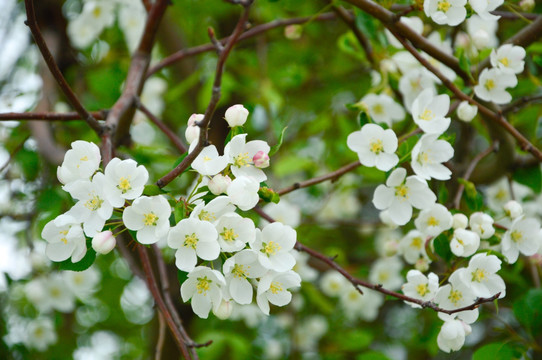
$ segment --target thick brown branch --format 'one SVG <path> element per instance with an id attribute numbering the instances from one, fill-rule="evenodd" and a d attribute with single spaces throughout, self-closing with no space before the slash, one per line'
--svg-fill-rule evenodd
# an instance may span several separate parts
<path id="1" fill-rule="evenodd" d="M 15 113 L 11 112 L 9 113 L 0 113 L 0 121 L 26 120 L 27 121 L 69 121 L 82 120 L 81 115 L 76 112 L 59 113 L 49 112 L 21 113 Z M 89 113 L 96 119 L 99 120 L 104 120 L 107 114 L 107 110 L 102 110 Z"/>
<path id="2" fill-rule="evenodd" d="M 25 23 L 30 29 L 36 43 L 49 69 L 59 86 L 70 103 L 78 113 L 81 119 L 87 122 L 90 127 L 100 136 L 102 132 L 102 127 L 96 119 L 84 107 L 65 79 L 59 68 L 44 39 L 38 26 L 36 18 L 33 0 L 25 0 L 27 19 Z"/>
<path id="3" fill-rule="evenodd" d="M 264 33 L 270 30 L 280 27 L 297 24 L 303 24 L 312 21 L 324 21 L 331 20 L 336 18 L 336 14 L 332 13 L 324 13 L 317 16 L 295 18 L 271 21 L 271 22 L 253 27 L 240 35 L 238 41 L 240 41 L 251 38 Z M 165 58 L 149 69 L 146 76 L 148 77 L 164 68 L 184 59 L 184 58 L 215 50 L 216 48 L 212 43 L 208 43 L 186 49 L 181 50 Z M 230 36 L 220 40 L 220 44 L 225 44 L 230 40 Z"/>
<path id="4" fill-rule="evenodd" d="M 150 120 L 168 137 L 173 145 L 178 149 L 181 154 L 186 152 L 187 148 L 179 137 L 160 120 L 156 116 L 150 112 L 150 110 L 141 103 L 140 99 L 136 97 L 135 100 L 136 107 L 144 113 L 148 118 Z"/>
<path id="5" fill-rule="evenodd" d="M 198 143 L 191 153 L 183 159 L 183 161 L 167 174 L 158 180 L 156 184 L 160 187 L 164 187 L 172 181 L 189 167 L 194 160 L 208 143 L 208 128 L 221 96 L 221 84 L 224 66 L 230 52 L 244 29 L 247 22 L 252 1 L 248 1 L 240 18 L 232 34 L 223 48 L 218 48 L 219 56 L 217 63 L 211 98 L 204 115 L 204 118 L 196 124 L 200 127 L 200 133 Z M 209 28 L 210 37 L 214 38 L 214 32 Z"/>

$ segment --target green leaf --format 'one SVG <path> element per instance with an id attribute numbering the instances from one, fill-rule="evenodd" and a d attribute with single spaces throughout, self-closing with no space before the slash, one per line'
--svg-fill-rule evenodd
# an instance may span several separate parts
<path id="1" fill-rule="evenodd" d="M 376 25 L 373 17 L 366 13 L 362 11 L 356 11 L 355 24 L 361 31 L 373 40 L 374 40 L 377 33 L 376 29 Z"/>
<path id="2" fill-rule="evenodd" d="M 358 118 L 359 126 L 360 128 L 364 126 L 366 124 L 370 122 L 370 117 L 366 111 L 364 110 L 363 110 L 359 113 Z"/>
<path id="3" fill-rule="evenodd" d="M 280 197 L 273 189 L 266 187 L 260 187 L 258 194 L 263 201 L 268 202 L 278 203 L 280 201 Z"/>
<path id="4" fill-rule="evenodd" d="M 444 233 L 438 236 L 438 237 L 434 239 L 433 243 L 435 251 L 435 253 L 441 257 L 443 259 L 447 261 L 450 261 L 452 257 L 452 253 L 450 247 L 448 236 Z"/>
<path id="5" fill-rule="evenodd" d="M 391 359 L 381 352 L 375 351 L 368 351 L 357 356 L 356 359 L 359 360 L 389 360 Z"/>
<path id="6" fill-rule="evenodd" d="M 517 359 L 521 358 L 521 354 L 520 354 L 508 344 L 504 343 L 493 343 L 483 346 L 475 351 L 473 355 L 472 360 L 506 360 Z"/>
<path id="7" fill-rule="evenodd" d="M 471 79 L 474 80 L 472 76 L 470 71 L 471 63 L 468 57 L 469 56 L 466 56 L 464 48 L 459 48 L 457 52 L 457 57 L 459 60 L 459 65 L 462 70 L 466 72 Z"/>
<path id="8" fill-rule="evenodd" d="M 153 196 L 163 194 L 167 192 L 161 189 L 161 188 L 154 184 L 149 184 L 151 185 L 146 185 L 144 186 L 143 195 L 148 196 Z"/>
<path id="9" fill-rule="evenodd" d="M 514 314 L 520 323 L 535 337 L 542 334 L 542 289 L 532 289 L 518 301 L 514 303 L 513 308 Z"/>
<path id="10" fill-rule="evenodd" d="M 178 201 L 174 207 L 174 212 L 173 210 L 174 215 L 175 223 L 179 223 L 181 220 L 186 218 L 188 213 L 188 209 L 187 211 L 184 201 Z"/>
<path id="11" fill-rule="evenodd" d="M 271 156 L 275 154 L 280 148 L 282 145 L 284 137 L 285 132 L 288 127 L 287 126 L 282 129 L 282 130 L 277 143 L 276 145 L 272 146 L 268 155 Z"/>
<path id="12" fill-rule="evenodd" d="M 73 263 L 70 259 L 60 262 L 56 263 L 57 268 L 60 270 L 67 270 L 80 272 L 85 270 L 89 268 L 94 262 L 96 258 L 96 253 L 91 246 L 91 240 L 87 238 L 87 251 L 85 255 L 79 262 Z"/>
<path id="13" fill-rule="evenodd" d="M 227 135 L 224 143 L 225 145 L 230 142 L 232 138 L 240 134 L 246 133 L 243 127 L 241 126 L 237 126 L 232 128 L 231 128 Z"/>
<path id="14" fill-rule="evenodd" d="M 371 343 L 373 339 L 373 335 L 370 331 L 366 330 L 352 330 L 345 332 L 340 332 L 335 334 L 335 340 L 342 350 L 347 351 L 358 351 L 367 348 Z"/>
<path id="15" fill-rule="evenodd" d="M 473 211 L 477 211 L 481 209 L 483 205 L 484 200 L 481 194 L 477 192 L 475 185 L 471 182 L 460 177 L 458 180 L 459 183 L 464 185 L 464 191 L 463 196 L 469 209 Z"/>
<path id="16" fill-rule="evenodd" d="M 23 147 L 14 157 L 15 161 L 19 164 L 23 172 L 26 181 L 30 182 L 36 179 L 38 175 L 40 169 L 39 162 L 39 157 L 37 153 L 33 151 L 28 150 Z"/>
<path id="17" fill-rule="evenodd" d="M 542 172 L 539 166 L 534 166 L 529 168 L 518 168 L 513 174 L 513 180 L 532 189 L 536 193 L 542 192 Z"/>

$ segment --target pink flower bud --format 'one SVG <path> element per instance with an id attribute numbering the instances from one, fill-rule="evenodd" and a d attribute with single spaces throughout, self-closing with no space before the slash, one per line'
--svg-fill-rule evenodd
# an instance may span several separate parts
<path id="1" fill-rule="evenodd" d="M 106 254 L 112 251 L 116 245 L 116 240 L 111 231 L 104 231 L 95 235 L 92 241 L 92 248 L 98 253 L 102 254 Z"/>
<path id="2" fill-rule="evenodd" d="M 185 137 L 188 143 L 191 144 L 199 138 L 200 130 L 201 129 L 197 126 L 188 126 L 185 132 Z"/>
<path id="3" fill-rule="evenodd" d="M 197 126 L 196 123 L 202 120 L 203 120 L 204 116 L 203 114 L 192 114 L 188 120 L 188 126 Z"/>
<path id="4" fill-rule="evenodd" d="M 230 177 L 226 175 L 216 174 L 213 178 L 208 181 L 208 187 L 211 192 L 215 195 L 219 195 L 225 193 L 226 193 L 228 187 L 231 183 L 232 181 Z"/>
<path id="5" fill-rule="evenodd" d="M 267 153 L 264 153 L 263 151 L 259 151 L 254 155 L 253 160 L 254 166 L 258 168 L 267 168 L 269 165 L 270 159 Z"/>
<path id="6" fill-rule="evenodd" d="M 237 104 L 230 107 L 226 110 L 225 115 L 225 119 L 230 127 L 242 126 L 246 121 L 249 113 L 247 109 L 241 104 Z"/>

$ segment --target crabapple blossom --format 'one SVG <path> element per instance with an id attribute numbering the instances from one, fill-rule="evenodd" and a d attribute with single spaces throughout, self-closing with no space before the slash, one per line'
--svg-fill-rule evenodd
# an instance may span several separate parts
<path id="1" fill-rule="evenodd" d="M 363 296 L 358 289 L 350 285 L 341 295 L 339 299 L 340 300 L 340 304 L 344 311 L 347 318 L 353 320 L 357 318 L 360 318 L 366 321 L 373 321 L 377 318 L 379 309 L 384 301 L 384 297 L 379 293 L 370 289 L 363 289 Z"/>
<path id="2" fill-rule="evenodd" d="M 113 207 L 109 201 L 105 190 L 107 186 L 107 182 L 104 173 L 97 173 L 93 176 L 92 181 L 86 180 L 80 180 L 64 185 L 65 190 L 68 191 L 73 198 L 79 200 L 65 215 L 73 217 L 78 222 L 82 222 L 84 231 L 87 236 L 92 237 L 102 230 L 106 222 L 111 216 L 113 211 Z"/>
<path id="3" fill-rule="evenodd" d="M 509 87 L 515 87 L 517 84 L 517 79 L 514 73 L 496 68 L 488 69 L 486 68 L 481 72 L 478 83 L 474 88 L 474 91 L 477 97 L 483 100 L 493 102 L 497 104 L 504 104 L 508 103 L 512 100 L 512 96 L 505 89 Z"/>
<path id="4" fill-rule="evenodd" d="M 260 187 L 258 181 L 252 177 L 240 176 L 233 180 L 231 184 L 229 185 L 227 190 L 227 194 L 232 203 L 236 205 L 240 209 L 244 211 L 250 210 L 255 207 L 259 200 L 258 192 Z"/>
<path id="5" fill-rule="evenodd" d="M 218 242 L 222 251 L 225 252 L 236 252 L 241 250 L 245 247 L 247 243 L 252 243 L 255 239 L 256 235 L 255 226 L 251 219 L 242 217 L 234 212 L 229 214 L 226 214 L 220 217 L 215 225 L 218 235 Z"/>
<path id="6" fill-rule="evenodd" d="M 253 279 L 262 277 L 268 270 L 259 263 L 258 255 L 254 250 L 246 249 L 237 253 L 233 256 L 225 261 L 223 267 L 223 272 L 226 280 L 228 291 L 235 302 L 242 304 L 248 304 L 252 302 L 252 297 L 253 291 L 252 286 L 248 279 Z"/>
<path id="7" fill-rule="evenodd" d="M 256 140 L 246 142 L 247 133 L 234 136 L 229 143 L 225 146 L 224 155 L 228 160 L 231 165 L 231 172 L 237 177 L 252 177 L 258 182 L 264 181 L 268 178 L 263 171 L 254 165 L 253 158 L 260 151 L 268 155 L 270 148 L 266 141 Z"/>
<path id="8" fill-rule="evenodd" d="M 413 103 L 420 93 L 425 89 L 431 89 L 436 92 L 435 85 L 435 79 L 422 69 L 417 68 L 407 72 L 403 74 L 399 81 L 399 90 L 403 97 L 403 101 L 406 108 L 409 112 L 412 112 Z"/>
<path id="9" fill-rule="evenodd" d="M 196 266 L 198 257 L 204 260 L 215 260 L 220 255 L 220 246 L 217 240 L 218 235 L 216 230 L 212 223 L 192 218 L 188 218 L 182 220 L 170 229 L 167 238 L 168 246 L 177 250 L 175 254 L 176 259 L 175 264 L 180 270 L 188 272 L 192 271 Z"/>
<path id="10" fill-rule="evenodd" d="M 161 195 L 151 197 L 143 196 L 134 200 L 131 206 L 129 206 L 124 210 L 122 218 L 125 225 L 129 230 L 137 231 L 136 237 L 138 242 L 145 244 L 154 244 L 166 236 L 169 230 L 169 218 L 171 214 L 171 207 L 165 197 Z"/>
<path id="11" fill-rule="evenodd" d="M 404 294 L 410 297 L 424 301 L 431 301 L 435 296 L 438 290 L 439 286 L 438 276 L 434 273 L 430 273 L 426 276 L 418 270 L 410 270 L 407 274 L 407 283 L 403 284 L 401 288 Z M 405 302 L 413 308 L 421 308 L 421 306 L 415 303 Z"/>
<path id="12" fill-rule="evenodd" d="M 96 267 L 93 266 L 83 271 L 62 271 L 62 278 L 69 289 L 75 296 L 83 301 L 87 301 L 97 290 L 99 286 L 101 277 L 100 272 Z"/>
<path id="13" fill-rule="evenodd" d="M 349 148 L 357 153 L 360 161 L 365 166 L 371 167 L 375 166 L 378 170 L 387 171 L 394 167 L 398 163 L 399 159 L 395 152 L 398 146 L 398 142 L 397 137 L 394 131 L 390 129 L 385 130 L 377 124 L 365 124 L 361 129 L 350 134 L 347 139 L 347 144 Z"/>
<path id="14" fill-rule="evenodd" d="M 132 54 L 136 49 L 143 33 L 145 26 L 147 15 L 147 11 L 141 2 L 130 2 L 120 7 L 118 17 L 118 24 L 123 33 L 127 46 Z"/>
<path id="15" fill-rule="evenodd" d="M 98 36 L 102 32 L 104 28 L 111 26 L 114 22 L 115 18 L 114 6 L 114 2 L 102 1 L 86 1 L 83 7 L 83 11 L 76 18 L 69 22 L 67 30 L 68 34 L 73 45 L 81 49 L 89 46 Z"/>
<path id="16" fill-rule="evenodd" d="M 402 16 L 399 21 L 404 24 L 410 28 L 415 32 L 421 35 L 423 31 L 424 24 L 422 20 L 418 17 L 414 16 L 406 17 L 408 16 Z M 403 45 L 395 38 L 390 31 L 386 29 L 385 31 L 386 37 L 389 43 L 395 48 L 402 49 Z"/>
<path id="17" fill-rule="evenodd" d="M 132 200 L 140 197 L 143 192 L 144 188 L 149 176 L 147 169 L 142 165 L 137 166 L 137 163 L 133 160 L 129 159 L 125 160 L 121 160 L 118 158 L 113 158 L 108 164 L 105 169 L 105 175 L 106 185 L 104 189 L 108 201 L 115 207 L 122 207 L 126 200 Z"/>
<path id="18" fill-rule="evenodd" d="M 269 302 L 277 306 L 284 306 L 291 302 L 292 295 L 287 289 L 300 287 L 301 283 L 301 279 L 299 275 L 293 271 L 280 272 L 270 271 L 259 280 L 257 291 L 257 303 L 263 313 L 269 316 Z"/>
<path id="19" fill-rule="evenodd" d="M 264 212 L 270 216 L 276 221 L 295 228 L 300 225 L 301 221 L 301 209 L 295 204 L 293 204 L 281 197 L 280 202 L 276 204 L 271 202 L 263 207 Z M 266 220 L 262 219 L 260 224 L 267 224 Z"/>
<path id="20" fill-rule="evenodd" d="M 389 96 L 385 94 L 375 95 L 377 94 L 369 94 L 361 99 L 361 103 L 365 106 L 372 120 L 378 123 L 384 123 L 391 127 L 394 122 L 402 121 L 405 116 L 405 110 Z"/>
<path id="21" fill-rule="evenodd" d="M 204 119 L 204 115 L 202 114 L 192 114 L 189 119 L 187 125 L 187 127 L 185 131 L 185 137 L 187 141 L 190 145 L 196 141 L 199 137 L 200 133 L 200 127 L 196 123 Z"/>
<path id="22" fill-rule="evenodd" d="M 455 26 L 461 23 L 465 20 L 467 13 L 465 7 L 467 0 L 424 0 L 424 10 L 425 14 L 438 24 L 441 25 L 447 24 L 445 25 Z"/>
<path id="23" fill-rule="evenodd" d="M 472 331 L 471 327 L 462 320 L 447 319 L 442 326 L 437 338 L 437 343 L 440 349 L 445 352 L 456 351 L 460 350 L 464 344 L 466 336 L 470 334 Z"/>
<path id="24" fill-rule="evenodd" d="M 107 230 L 99 233 L 94 236 L 92 240 L 92 247 L 97 253 L 102 254 L 107 254 L 115 248 L 116 244 L 116 240 L 111 231 Z"/>
<path id="25" fill-rule="evenodd" d="M 521 0 L 518 5 L 520 6 L 521 10 L 525 12 L 529 12 L 533 10 L 535 6 L 535 0 Z"/>
<path id="26" fill-rule="evenodd" d="M 501 248 L 502 253 L 507 259 L 509 263 L 515 263 L 520 253 L 530 256 L 536 253 L 542 244 L 542 236 L 540 232 L 540 224 L 538 220 L 522 216 L 515 219 L 509 229 L 505 233 L 502 239 Z"/>
<path id="27" fill-rule="evenodd" d="M 450 99 L 448 95 L 444 94 L 435 96 L 433 90 L 430 88 L 422 91 L 416 98 L 412 104 L 412 116 L 415 123 L 426 133 L 439 135 L 448 129 L 451 119 L 445 115 L 448 113 L 450 104 Z"/>
<path id="28" fill-rule="evenodd" d="M 450 243 L 450 247 L 453 254 L 457 256 L 464 257 L 468 257 L 474 254 L 478 249 L 480 245 L 480 239 L 479 235 L 475 232 L 460 228 L 454 230 L 453 237 Z"/>
<path id="29" fill-rule="evenodd" d="M 414 264 L 421 258 L 427 258 L 425 247 L 425 237 L 423 233 L 417 230 L 411 230 L 402 238 L 399 244 L 399 252 L 404 258 L 406 262 L 410 264 Z"/>
<path id="30" fill-rule="evenodd" d="M 221 289 L 226 286 L 225 278 L 219 271 L 203 266 L 198 266 L 188 273 L 188 278 L 181 286 L 180 290 L 183 301 L 186 302 L 190 299 L 193 312 L 201 318 L 207 318 L 211 308 L 216 308 L 221 305 L 222 297 Z"/>
<path id="31" fill-rule="evenodd" d="M 469 0 L 469 3 L 473 9 L 483 20 L 490 21 L 498 20 L 501 17 L 490 13 L 496 9 L 503 4 L 504 0 Z"/>
<path id="32" fill-rule="evenodd" d="M 452 214 L 448 211 L 446 207 L 438 203 L 434 203 L 429 207 L 421 211 L 415 221 L 416 228 L 423 233 L 430 236 L 436 237 L 442 232 L 452 227 L 453 221 Z"/>
<path id="33" fill-rule="evenodd" d="M 426 134 L 421 137 L 412 150 L 411 157 L 412 158 L 411 165 L 416 175 L 428 180 L 432 178 L 440 180 L 448 180 L 451 176 L 451 171 L 444 165 L 442 163 L 446 162 L 452 158 L 454 154 L 454 149 L 448 141 L 438 139 L 439 134 Z"/>
<path id="34" fill-rule="evenodd" d="M 234 308 L 234 304 L 232 300 L 228 300 L 222 299 L 222 300 L 219 306 L 212 309 L 213 314 L 218 318 L 222 320 L 226 320 L 226 319 L 230 318 Z"/>
<path id="35" fill-rule="evenodd" d="M 391 290 L 396 290 L 400 288 L 403 282 L 400 272 L 402 268 L 402 264 L 398 257 L 394 256 L 394 257 L 381 258 L 376 261 L 372 264 L 369 276 L 369 280 L 373 283 L 382 285 L 385 288 Z"/>
<path id="36" fill-rule="evenodd" d="M 461 213 L 457 213 L 452 215 L 453 221 L 452 228 L 455 229 L 466 229 L 468 225 L 469 220 L 468 220 L 467 216 Z"/>
<path id="37" fill-rule="evenodd" d="M 195 218 L 213 223 L 215 223 L 224 215 L 232 213 L 235 211 L 235 207 L 227 196 L 219 196 L 206 204 L 203 202 L 199 203 L 194 209 L 190 215 L 190 218 Z"/>
<path id="38" fill-rule="evenodd" d="M 223 170 L 227 165 L 228 161 L 225 156 L 220 156 L 215 146 L 213 145 L 209 145 L 203 149 L 193 162 L 192 166 L 196 171 L 202 175 L 207 176 L 213 176 L 217 174 Z M 192 142 L 191 148 L 195 147 L 196 142 Z"/>
<path id="39" fill-rule="evenodd" d="M 280 272 L 291 270 L 295 264 L 295 259 L 291 252 L 296 242 L 297 235 L 295 230 L 291 227 L 278 222 L 274 222 L 265 226 L 262 230 L 256 229 L 256 240 L 250 245 L 253 250 L 258 251 L 259 260 L 262 265 L 268 269 Z"/>
<path id="40" fill-rule="evenodd" d="M 520 46 L 515 46 L 511 44 L 505 44 L 500 46 L 497 50 L 493 49 L 490 55 L 490 61 L 492 66 L 504 71 L 509 71 L 517 74 L 523 72 L 524 66 L 524 60 L 526 53 L 525 49 Z"/>
<path id="41" fill-rule="evenodd" d="M 480 253 L 473 256 L 470 260 L 467 268 L 460 268 L 454 272 L 464 284 L 466 284 L 471 290 L 476 297 L 490 297 L 500 292 L 499 298 L 503 298 L 506 293 L 506 287 L 503 279 L 495 273 L 501 269 L 501 261 L 494 255 L 489 255 L 486 253 Z"/>
<path id="42" fill-rule="evenodd" d="M 473 231 L 479 235 L 481 239 L 488 239 L 494 235 L 495 231 L 493 225 L 494 221 L 492 217 L 488 215 L 481 212 L 476 212 L 470 215 L 469 221 L 469 225 L 472 231 Z"/>
<path id="43" fill-rule="evenodd" d="M 328 296 L 334 297 L 338 296 L 346 290 L 346 288 L 352 286 L 348 282 L 343 275 L 334 270 L 329 270 L 324 273 L 320 280 L 320 286 L 324 294 Z"/>
<path id="44" fill-rule="evenodd" d="M 240 126 L 244 125 L 250 112 L 242 105 L 238 104 L 230 107 L 226 110 L 225 115 L 225 119 L 230 127 Z"/>
<path id="45" fill-rule="evenodd" d="M 376 189 L 373 198 L 373 203 L 378 210 L 388 210 L 391 219 L 398 225 L 404 225 L 412 218 L 412 207 L 423 209 L 430 207 L 436 201 L 436 197 L 430 189 L 425 181 L 416 176 L 412 176 L 406 177 L 406 170 L 403 168 L 398 168 L 393 171 L 388 178 L 385 185 L 381 184 Z"/>
<path id="46" fill-rule="evenodd" d="M 469 285 L 465 284 L 459 276 L 459 274 L 456 270 L 449 278 L 449 283 L 439 288 L 435 297 L 434 302 L 438 304 L 442 309 L 451 310 L 462 308 L 470 305 L 474 303 L 476 296 Z M 438 314 L 439 318 L 445 321 L 456 318 L 458 318 L 469 324 L 475 322 L 479 315 L 479 311 L 477 308 L 472 310 L 467 310 L 455 313 L 451 315 L 440 312 Z"/>
<path id="47" fill-rule="evenodd" d="M 503 206 L 506 216 L 510 217 L 511 219 L 515 219 L 522 215 L 523 213 L 523 209 L 520 203 L 514 200 L 510 200 Z"/>
<path id="48" fill-rule="evenodd" d="M 226 193 L 228 187 L 231 183 L 232 182 L 231 178 L 227 175 L 217 174 L 210 179 L 209 178 L 208 185 L 207 185 L 210 191 L 215 195 L 220 195 L 224 193 Z"/>
<path id="49" fill-rule="evenodd" d="M 34 319 L 30 320 L 26 325 L 25 333 L 26 337 L 24 340 L 25 345 L 31 348 L 33 348 L 41 352 L 45 351 L 50 345 L 56 343 L 57 339 L 57 335 L 55 331 L 55 327 L 54 323 L 50 318 L 46 317 L 41 317 Z"/>
<path id="50" fill-rule="evenodd" d="M 468 101 L 462 101 L 458 107 L 457 110 L 457 114 L 459 119 L 465 122 L 469 122 L 472 121 L 477 114 L 478 112 L 478 107 L 475 105 L 470 105 Z"/>
<path id="51" fill-rule="evenodd" d="M 497 21 L 493 20 L 483 20 L 479 15 L 473 14 L 466 22 L 467 32 L 472 39 L 474 45 L 476 49 L 480 50 L 486 48 L 496 48 L 498 44 L 498 39 L 496 35 L 498 25 Z"/>
<path id="52" fill-rule="evenodd" d="M 89 180 L 96 171 L 98 170 L 101 159 L 100 151 L 97 145 L 86 141 L 79 140 L 72 142 L 71 149 L 66 152 L 63 162 L 57 169 L 57 177 L 62 184 L 68 184 L 78 180 Z"/>
<path id="53" fill-rule="evenodd" d="M 71 257 L 71 261 L 75 263 L 79 261 L 83 258 L 87 251 L 86 244 L 86 240 L 80 223 L 76 222 L 74 218 L 64 215 L 62 215 L 47 223 L 43 229 L 41 235 L 48 243 L 45 250 L 45 253 L 49 259 L 56 262 L 63 261 Z"/>

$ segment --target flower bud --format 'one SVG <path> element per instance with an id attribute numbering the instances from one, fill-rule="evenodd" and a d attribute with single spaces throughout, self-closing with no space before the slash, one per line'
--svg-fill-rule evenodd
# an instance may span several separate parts
<path id="1" fill-rule="evenodd" d="M 511 218 L 511 219 L 515 219 L 523 214 L 523 210 L 521 205 L 516 201 L 514 200 L 509 200 L 504 206 L 504 210 L 507 216 Z"/>
<path id="2" fill-rule="evenodd" d="M 422 258 L 424 257 L 420 258 L 416 261 L 415 266 L 416 270 L 417 270 L 421 272 L 426 272 L 429 268 L 429 260 L 426 258 Z"/>
<path id="3" fill-rule="evenodd" d="M 207 185 L 210 191 L 215 195 L 219 195 L 225 193 L 226 193 L 228 187 L 231 183 L 232 181 L 230 177 L 226 175 L 216 174 L 213 178 L 208 181 L 208 185 Z"/>
<path id="4" fill-rule="evenodd" d="M 188 120 L 188 126 L 197 126 L 196 123 L 204 119 L 204 114 L 192 114 Z"/>
<path id="5" fill-rule="evenodd" d="M 468 104 L 468 101 L 464 101 L 459 104 L 457 111 L 457 114 L 459 119 L 465 122 L 470 122 L 477 114 L 478 110 L 477 106 Z"/>
<path id="6" fill-rule="evenodd" d="M 213 308 L 213 312 L 216 317 L 222 320 L 224 320 L 228 319 L 231 315 L 233 310 L 233 305 L 232 301 L 222 300 L 219 306 L 215 308 Z"/>
<path id="7" fill-rule="evenodd" d="M 270 159 L 267 153 L 266 153 L 262 151 L 259 151 L 254 155 L 253 160 L 254 166 L 261 169 L 266 168 L 268 167 L 270 163 Z"/>
<path id="8" fill-rule="evenodd" d="M 457 213 L 453 215 L 453 226 L 452 224 L 453 229 L 466 229 L 466 228 L 468 224 L 468 219 L 464 214 L 460 213 Z"/>
<path id="9" fill-rule="evenodd" d="M 386 241 L 384 245 L 384 252 L 385 256 L 393 256 L 397 253 L 399 246 L 398 242 L 394 240 L 388 240 L 390 241 Z"/>
<path id="10" fill-rule="evenodd" d="M 230 127 L 242 126 L 246 121 L 249 113 L 247 109 L 241 104 L 237 104 L 230 107 L 226 110 L 225 115 L 225 119 Z"/>
<path id="11" fill-rule="evenodd" d="M 489 34 L 484 30 L 481 29 L 477 31 L 472 36 L 472 40 L 475 47 L 479 50 L 486 48 L 488 46 L 490 38 Z"/>
<path id="12" fill-rule="evenodd" d="M 302 34 L 303 30 L 303 26 L 296 24 L 292 25 L 289 25 L 285 27 L 284 32 L 285 37 L 290 40 L 296 40 L 300 38 Z"/>
<path id="13" fill-rule="evenodd" d="M 395 63 L 391 60 L 387 59 L 383 59 L 380 63 L 380 65 L 381 71 L 391 73 L 397 72 L 397 67 Z"/>
<path id="14" fill-rule="evenodd" d="M 111 231 L 104 231 L 95 235 L 92 241 L 92 248 L 98 253 L 102 254 L 106 254 L 112 251 L 116 245 L 116 240 Z"/>
<path id="15" fill-rule="evenodd" d="M 521 0 L 519 3 L 520 9 L 525 12 L 530 12 L 534 9 L 535 5 L 535 1 L 533 0 Z"/>
<path id="16" fill-rule="evenodd" d="M 199 138 L 200 130 L 201 129 L 197 126 L 188 126 L 185 132 L 185 137 L 188 143 L 190 144 L 195 141 Z"/>
<path id="17" fill-rule="evenodd" d="M 467 48 L 470 44 L 471 41 L 469 37 L 466 33 L 462 32 L 459 32 L 456 37 L 455 43 L 457 47 Z"/>

